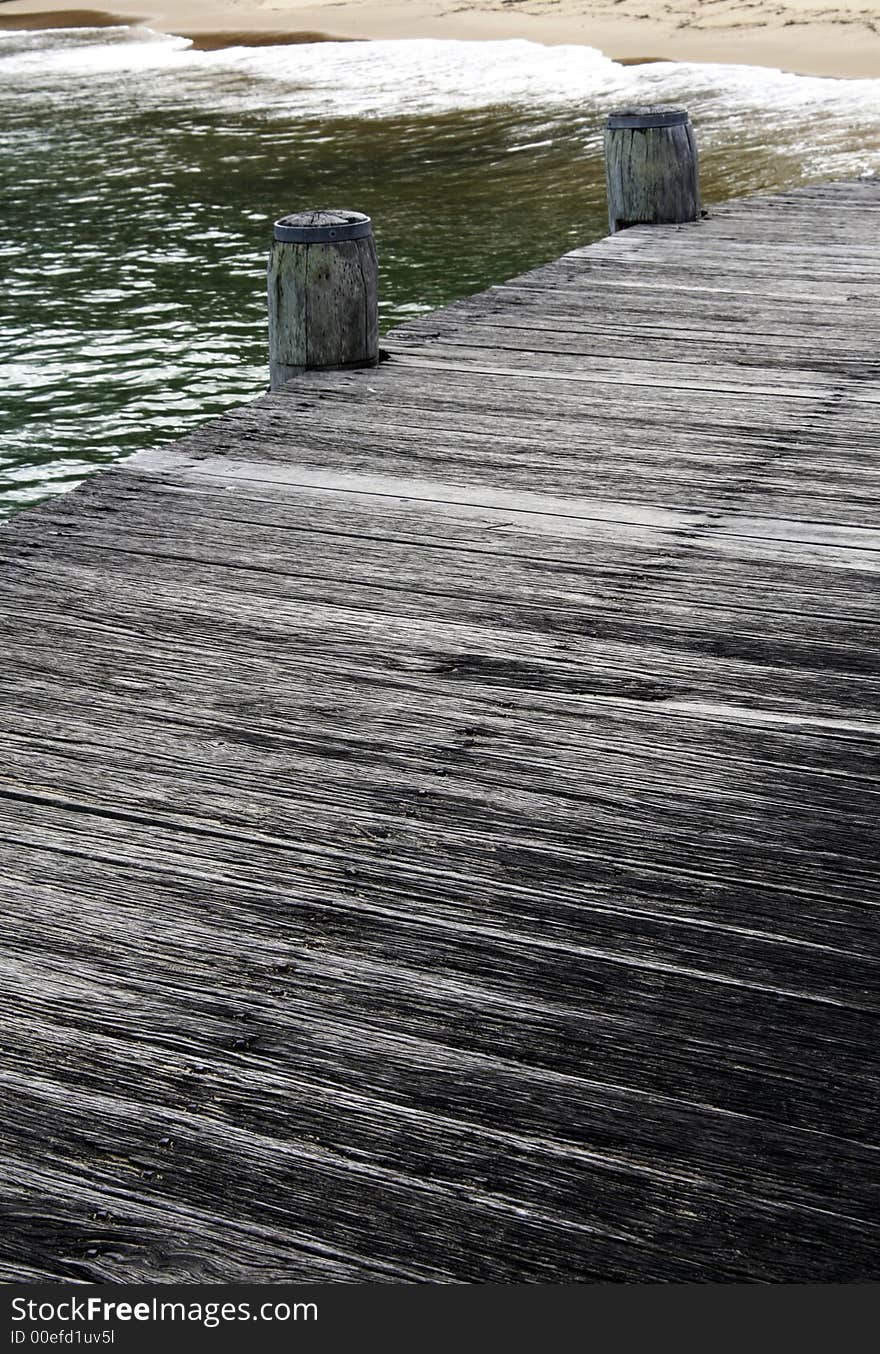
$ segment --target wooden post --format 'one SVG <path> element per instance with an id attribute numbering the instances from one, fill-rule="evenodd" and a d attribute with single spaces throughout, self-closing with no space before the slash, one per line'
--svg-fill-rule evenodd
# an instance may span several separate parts
<path id="1" fill-rule="evenodd" d="M 700 216 L 699 174 L 696 142 L 686 109 L 665 107 L 623 109 L 609 114 L 604 135 L 609 224 L 611 234 L 641 222 L 653 224 L 693 221 Z"/>
<path id="2" fill-rule="evenodd" d="M 287 216 L 276 222 L 268 270 L 270 389 L 275 390 L 299 372 L 312 369 L 374 366 L 378 361 L 378 303 L 377 260 L 370 217 L 350 211 L 306 211 Z"/>

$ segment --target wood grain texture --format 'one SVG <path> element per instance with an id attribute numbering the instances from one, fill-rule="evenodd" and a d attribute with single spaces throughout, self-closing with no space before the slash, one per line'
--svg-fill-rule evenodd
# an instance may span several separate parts
<path id="1" fill-rule="evenodd" d="M 0 689 L 0 1194 L 0 1280 L 78 1282 L 861 1282 L 878 1278 L 878 571 L 877 323 L 880 318 L 880 188 L 857 182 L 734 203 L 687 227 L 634 228 L 390 334 L 391 360 L 367 372 L 312 372 L 172 446 L 141 455 L 0 530 L 0 604 L 5 640 Z"/>
<path id="2" fill-rule="evenodd" d="M 275 390 L 303 370 L 328 368 L 373 366 L 378 360 L 378 265 L 373 235 L 361 239 L 301 244 L 272 240 L 267 281 L 269 328 L 270 387 Z"/>
<path id="3" fill-rule="evenodd" d="M 604 150 L 609 227 L 612 234 L 641 223 L 651 224 L 689 222 L 697 220 L 701 209 L 697 143 L 692 127 L 688 119 L 676 125 L 654 125 L 649 113 L 646 118 L 637 118 L 640 126 L 607 126 L 604 132 Z"/>

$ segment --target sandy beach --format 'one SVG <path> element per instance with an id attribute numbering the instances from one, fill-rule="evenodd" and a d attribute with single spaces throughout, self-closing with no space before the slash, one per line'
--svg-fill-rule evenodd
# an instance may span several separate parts
<path id="1" fill-rule="evenodd" d="M 193 38 L 202 47 L 301 40 L 393 38 L 526 39 L 549 44 L 578 43 L 595 46 L 614 59 L 730 62 L 769 66 L 805 74 L 846 77 L 880 77 L 880 0 L 783 0 L 765 5 L 755 0 L 466 0 L 272 0 L 255 5 L 244 0 L 186 0 L 173 5 L 167 0 L 116 0 L 112 12 L 85 9 L 75 0 L 57 0 L 51 6 L 40 0 L 0 0 L 0 27 L 68 26 L 112 22 L 143 22 L 152 28 Z"/>

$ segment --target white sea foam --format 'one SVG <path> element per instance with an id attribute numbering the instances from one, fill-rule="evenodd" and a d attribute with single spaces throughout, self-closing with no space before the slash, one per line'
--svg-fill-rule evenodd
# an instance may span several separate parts
<path id="1" fill-rule="evenodd" d="M 880 132 L 880 80 L 842 80 L 800 76 L 761 67 L 688 63 L 661 63 L 622 67 L 594 48 L 576 45 L 547 46 L 523 40 L 481 42 L 421 40 L 303 44 L 196 51 L 186 38 L 158 34 L 143 26 L 6 34 L 0 40 L 4 79 L 25 78 L 45 86 L 73 79 L 112 80 L 118 97 L 133 96 L 142 83 L 138 77 L 168 76 L 166 93 L 180 79 L 191 96 L 200 88 L 207 98 L 263 101 L 266 115 L 321 117 L 380 117 L 419 116 L 499 105 L 522 105 L 534 111 L 543 106 L 599 105 L 632 101 L 682 101 L 703 106 L 703 112 L 744 122 L 758 118 L 786 122 L 807 117 L 811 124 L 854 122 Z M 240 76 L 252 87 L 248 100 Z M 118 85 L 119 76 L 130 77 L 126 85 Z M 162 90 L 153 86 L 154 97 L 161 98 Z"/>
<path id="2" fill-rule="evenodd" d="M 416 119 L 503 106 L 523 113 L 533 133 L 541 130 L 540 119 L 564 114 L 570 125 L 583 125 L 585 141 L 597 143 L 605 110 L 626 103 L 686 103 L 705 149 L 723 146 L 733 138 L 758 150 L 770 144 L 797 164 L 803 177 L 842 176 L 880 171 L 880 80 L 821 79 L 743 65 L 668 63 L 622 66 L 592 47 L 574 45 L 547 46 L 523 40 L 482 42 L 423 40 L 298 44 L 197 51 L 187 38 L 161 34 L 143 26 L 0 34 L 0 70 L 5 86 L 25 85 L 30 104 L 45 98 L 55 114 L 80 100 L 87 85 L 90 108 L 120 114 L 133 109 L 185 106 L 189 110 L 254 111 L 262 120 L 311 123 L 334 119 Z"/>

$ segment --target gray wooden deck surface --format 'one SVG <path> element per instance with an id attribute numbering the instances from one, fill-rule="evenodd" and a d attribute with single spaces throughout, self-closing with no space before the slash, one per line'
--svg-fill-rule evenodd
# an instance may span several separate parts
<path id="1" fill-rule="evenodd" d="M 0 1016 L 0 1278 L 92 1281 L 854 1281 L 877 1277 L 877 840 L 880 185 L 866 181 L 729 204 L 695 226 L 632 229 L 397 331 L 379 370 L 309 376 L 168 448 L 106 473 L 0 531 L 0 605 L 5 636 L 0 684 Z"/>

